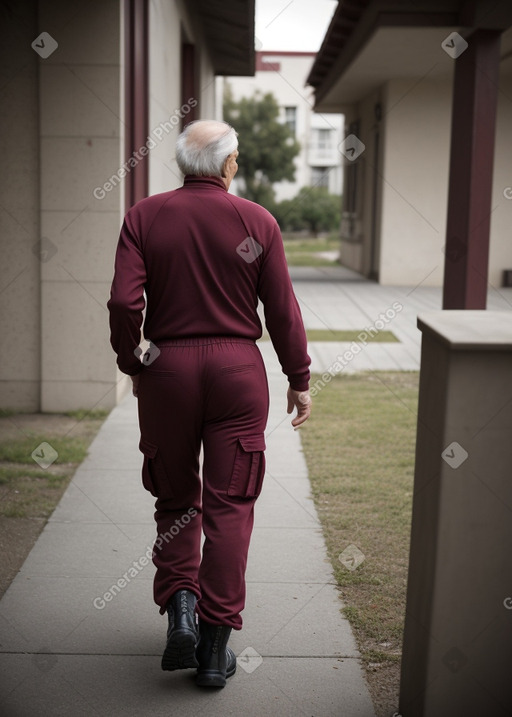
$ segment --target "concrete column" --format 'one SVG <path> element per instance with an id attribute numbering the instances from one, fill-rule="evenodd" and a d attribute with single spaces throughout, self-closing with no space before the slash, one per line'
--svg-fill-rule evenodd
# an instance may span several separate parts
<path id="1" fill-rule="evenodd" d="M 490 226 L 495 132 L 499 83 L 500 49 L 501 32 L 497 30 L 477 30 L 468 39 L 468 47 L 456 60 L 453 93 L 449 192 L 446 236 L 443 299 L 443 309 L 485 309 L 487 296 Z"/>
<path id="2" fill-rule="evenodd" d="M 512 316 L 510 312 L 462 311 L 452 310 L 421 315 L 417 323 L 423 333 L 411 544 L 399 710 L 402 717 L 483 717 L 507 717 L 512 707 L 512 496 Z"/>
<path id="3" fill-rule="evenodd" d="M 108 314 L 106 307 L 113 270 L 113 262 L 123 211 L 120 169 L 124 163 L 122 128 L 121 3 L 117 0 L 96 0 L 67 3 L 39 0 L 39 32 L 44 32 L 45 49 L 53 51 L 39 58 L 40 86 L 40 135 L 41 233 L 47 249 L 46 259 L 41 265 L 41 410 L 58 411 L 80 408 L 109 407 L 116 405 L 120 377 L 109 342 Z"/>
<path id="4" fill-rule="evenodd" d="M 0 175 L 0 236 L 1 250 L 0 273 L 0 407 L 18 410 L 38 411 L 40 407 L 40 314 L 39 310 L 40 288 L 40 257 L 39 196 L 38 55 L 31 45 L 37 36 L 37 3 L 33 0 L 24 2 L 10 2 L 2 4 L 2 41 L 0 47 L 0 136 L 2 167 Z"/>

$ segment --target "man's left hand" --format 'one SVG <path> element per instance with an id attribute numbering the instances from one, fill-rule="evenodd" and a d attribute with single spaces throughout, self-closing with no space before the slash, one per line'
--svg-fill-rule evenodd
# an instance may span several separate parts
<path id="1" fill-rule="evenodd" d="M 138 397 L 138 389 L 140 377 L 140 373 L 130 377 L 132 381 L 132 392 L 135 397 Z"/>
<path id="2" fill-rule="evenodd" d="M 290 415 L 296 407 L 297 411 L 297 415 L 291 422 L 295 430 L 304 423 L 309 417 L 311 413 L 311 405 L 312 403 L 309 391 L 297 391 L 288 386 L 287 400 L 288 398 L 288 406 L 287 411 Z"/>

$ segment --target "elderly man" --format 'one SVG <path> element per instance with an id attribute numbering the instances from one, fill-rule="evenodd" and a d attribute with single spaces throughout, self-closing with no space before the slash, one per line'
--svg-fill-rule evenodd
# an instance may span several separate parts
<path id="1" fill-rule="evenodd" d="M 263 302 L 266 326 L 288 382 L 288 413 L 298 410 L 292 426 L 298 427 L 310 416 L 309 359 L 301 314 L 290 281 L 278 224 L 263 207 L 227 193 L 237 169 L 237 133 L 224 122 L 199 121 L 189 124 L 176 142 L 176 160 L 185 177 L 182 188 L 140 200 L 126 215 L 118 245 L 109 307 L 112 345 L 117 355 L 120 370 L 131 376 L 138 401 L 144 486 L 155 498 L 157 533 L 153 556 L 155 566 L 154 597 L 161 614 L 168 613 L 167 642 L 161 663 L 164 670 L 197 667 L 197 684 L 222 688 L 236 669 L 236 657 L 227 644 L 231 629 L 241 630 L 245 595 L 245 573 L 255 502 L 261 490 L 264 473 L 264 433 L 268 411 L 268 388 L 262 357 L 255 342 L 263 332 L 257 311 L 258 299 Z M 151 344 L 141 363 L 139 345 L 145 307 L 144 336 Z M 202 482 L 199 471 L 199 453 L 203 449 Z M 201 532 L 206 538 L 201 556 Z"/>

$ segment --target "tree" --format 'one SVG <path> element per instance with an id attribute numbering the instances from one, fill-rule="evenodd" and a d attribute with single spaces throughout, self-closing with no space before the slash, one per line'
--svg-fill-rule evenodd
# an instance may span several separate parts
<path id="1" fill-rule="evenodd" d="M 326 187 L 303 187 L 293 200 L 285 200 L 274 207 L 274 214 L 282 230 L 289 230 L 294 231 L 306 228 L 315 236 L 321 231 L 330 231 L 339 228 L 341 216 L 341 197 L 329 193 Z"/>
<path id="2" fill-rule="evenodd" d="M 301 208 L 295 199 L 286 199 L 274 205 L 272 212 L 282 231 L 291 232 L 300 231 L 307 228 L 307 226 L 302 217 Z"/>
<path id="3" fill-rule="evenodd" d="M 305 187 L 301 189 L 296 198 L 301 208 L 301 217 L 314 235 L 315 236 L 321 231 L 327 231 L 338 228 L 341 220 L 341 202 L 339 196 L 330 194 L 327 188 L 323 187 Z"/>
<path id="4" fill-rule="evenodd" d="M 235 102 L 228 84 L 224 97 L 224 119 L 235 128 L 239 135 L 240 153 L 238 160 L 239 169 L 237 176 L 243 179 L 244 187 L 243 196 L 270 209 L 274 203 L 274 193 L 271 184 L 284 180 L 293 181 L 295 173 L 294 159 L 300 151 L 300 145 L 293 136 L 288 126 L 278 121 L 279 107 L 277 100 L 271 93 L 262 94 L 258 91 L 251 97 Z"/>

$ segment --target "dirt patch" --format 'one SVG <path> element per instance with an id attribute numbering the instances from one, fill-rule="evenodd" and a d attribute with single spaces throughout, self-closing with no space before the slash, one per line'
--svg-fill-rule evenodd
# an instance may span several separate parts
<path id="1" fill-rule="evenodd" d="M 2 560 L 0 564 L 0 597 L 3 595 L 20 569 L 46 523 L 46 519 L 40 518 L 27 519 L 23 518 L 7 518 L 0 515 L 0 551 L 2 555 Z"/>
<path id="2" fill-rule="evenodd" d="M 107 415 L 105 411 L 89 414 L 14 414 L 0 417 L 0 550 L 2 557 L 0 564 L 0 597 L 4 594 L 23 564 L 30 551 L 54 510 Z M 47 442 L 59 456 L 48 466 L 42 459 L 40 465 L 31 456 L 42 442 Z M 40 449 L 36 452 L 46 458 L 49 452 Z"/>

